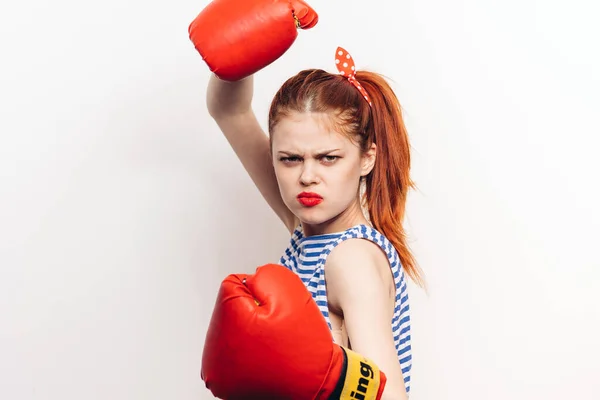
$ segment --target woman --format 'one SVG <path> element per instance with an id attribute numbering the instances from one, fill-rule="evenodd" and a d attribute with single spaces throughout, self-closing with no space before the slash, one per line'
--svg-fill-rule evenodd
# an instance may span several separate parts
<path id="1" fill-rule="evenodd" d="M 420 273 L 406 243 L 402 223 L 408 191 L 411 187 L 409 142 L 398 100 L 387 82 L 375 72 L 355 71 L 353 60 L 343 48 L 337 48 L 335 61 L 340 73 L 334 74 L 315 69 L 305 70 L 287 80 L 276 94 L 270 106 L 267 137 L 252 110 L 253 76 L 234 82 L 222 81 L 212 75 L 207 94 L 208 109 L 264 198 L 291 233 L 291 242 L 279 262 L 298 274 L 313 296 L 329 325 L 336 343 L 350 348 L 374 361 L 388 378 L 383 399 L 406 399 L 410 390 L 411 352 L 409 304 L 406 285 L 408 275 L 421 284 Z"/>

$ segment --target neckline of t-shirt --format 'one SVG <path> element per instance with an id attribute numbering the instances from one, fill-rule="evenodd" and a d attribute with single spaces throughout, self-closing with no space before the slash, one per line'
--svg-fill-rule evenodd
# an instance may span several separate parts
<path id="1" fill-rule="evenodd" d="M 361 223 L 349 228 L 343 231 L 329 233 L 307 236 L 305 235 L 300 224 L 300 231 L 302 235 L 302 240 L 313 240 L 332 239 L 337 238 L 345 234 L 349 231 L 362 227 L 369 228 L 367 224 Z"/>

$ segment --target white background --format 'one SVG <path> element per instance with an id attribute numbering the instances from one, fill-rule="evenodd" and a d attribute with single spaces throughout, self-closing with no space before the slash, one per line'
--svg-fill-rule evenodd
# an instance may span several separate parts
<path id="1" fill-rule="evenodd" d="M 276 260 L 288 241 L 286 231 L 268 209 L 206 111 L 205 92 L 209 72 L 187 37 L 187 27 L 208 1 L 108 0 L 100 2 L 30 0 L 1 3 L 0 17 L 0 398 L 8 400 L 40 399 L 57 400 L 191 400 L 211 398 L 199 376 L 202 347 L 218 284 L 228 273 L 253 271 L 255 267 Z M 319 67 L 334 72 L 334 50 L 339 44 L 350 51 L 359 67 L 373 69 L 391 78 L 404 109 L 413 147 L 413 176 L 420 189 L 411 194 L 406 222 L 412 246 L 429 282 L 428 294 L 412 286 L 414 370 L 412 400 L 600 399 L 600 335 L 599 184 L 600 32 L 598 2 L 578 0 L 568 2 L 524 0 L 334 1 L 314 0 L 321 19 L 317 27 L 301 34 L 290 51 L 256 77 L 255 109 L 264 125 L 271 97 L 285 78 L 304 68 Z"/>

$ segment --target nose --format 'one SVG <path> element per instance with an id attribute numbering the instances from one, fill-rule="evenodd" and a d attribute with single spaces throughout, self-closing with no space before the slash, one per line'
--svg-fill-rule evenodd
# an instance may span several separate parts
<path id="1" fill-rule="evenodd" d="M 315 167 L 309 162 L 305 162 L 302 167 L 300 178 L 300 183 L 304 186 L 308 186 L 319 183 L 318 175 Z"/>

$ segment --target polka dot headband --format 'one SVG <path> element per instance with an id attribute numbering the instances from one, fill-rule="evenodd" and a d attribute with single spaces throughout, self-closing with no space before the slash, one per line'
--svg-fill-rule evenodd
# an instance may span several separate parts
<path id="1" fill-rule="evenodd" d="M 336 51 L 335 60 L 336 66 L 341 75 L 345 76 L 360 92 L 371 107 L 372 103 L 366 91 L 359 82 L 355 79 L 356 71 L 355 64 L 352 58 L 348 52 L 344 49 L 342 47 L 338 47 Z"/>

